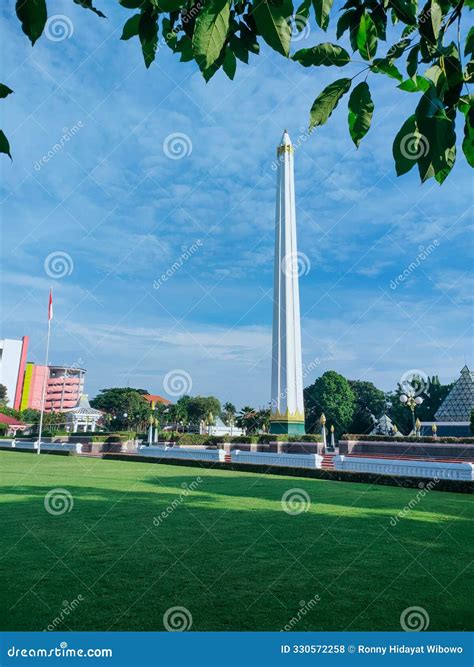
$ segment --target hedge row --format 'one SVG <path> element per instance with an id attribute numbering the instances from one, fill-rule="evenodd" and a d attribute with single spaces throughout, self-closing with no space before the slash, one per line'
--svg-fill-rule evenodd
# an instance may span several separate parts
<path id="1" fill-rule="evenodd" d="M 264 444 L 277 441 L 290 442 L 321 442 L 321 435 L 311 434 L 299 436 L 294 436 L 267 434 L 234 436 L 225 435 L 221 436 L 215 435 L 179 434 L 177 441 L 180 446 L 197 445 L 205 445 L 209 446 L 216 445 L 223 442 L 227 443 Z M 163 438 L 168 439 L 165 433 Z"/>
<path id="2" fill-rule="evenodd" d="M 309 468 L 302 468 L 241 463 L 229 463 L 181 459 L 157 458 L 152 461 L 147 456 L 104 453 L 103 459 L 133 461 L 145 463 L 195 467 L 247 472 L 259 474 L 266 474 L 305 478 L 312 478 L 344 482 L 355 482 L 373 485 L 379 485 L 418 489 L 423 488 L 430 482 L 430 478 L 383 475 L 376 473 L 329 470 Z M 474 481 L 466 480 L 441 479 L 432 487 L 433 491 L 474 494 Z"/>
<path id="3" fill-rule="evenodd" d="M 460 444 L 474 444 L 474 437 L 454 437 L 442 436 L 438 437 L 428 436 L 394 436 L 372 435 L 350 434 L 343 434 L 340 440 L 368 441 L 367 442 L 375 441 L 379 442 L 424 443 L 430 443 L 441 444 L 445 443 Z"/>

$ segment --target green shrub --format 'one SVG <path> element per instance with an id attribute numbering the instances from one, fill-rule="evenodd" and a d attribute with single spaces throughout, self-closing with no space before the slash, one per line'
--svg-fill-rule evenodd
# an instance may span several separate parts
<path id="1" fill-rule="evenodd" d="M 267 444 L 271 442 L 280 441 L 284 438 L 288 437 L 281 434 L 260 434 L 258 437 L 258 442 L 262 444 Z"/>
<path id="2" fill-rule="evenodd" d="M 297 435 L 299 436 L 292 435 L 287 438 L 291 442 L 311 442 L 315 443 L 318 442 L 322 442 L 322 436 L 319 434 L 306 434 L 302 435 Z"/>
<path id="3" fill-rule="evenodd" d="M 474 437 L 457 437 L 441 436 L 437 437 L 429 436 L 395 436 L 373 435 L 349 434 L 343 434 L 340 440 L 348 440 L 370 442 L 376 441 L 380 442 L 419 443 L 427 443 L 442 444 L 446 443 L 457 444 L 474 444 Z"/>
<path id="4" fill-rule="evenodd" d="M 209 436 L 194 434 L 185 433 L 180 435 L 178 442 L 179 446 L 200 445 L 204 445 L 209 441 Z"/>
<path id="5" fill-rule="evenodd" d="M 251 444 L 255 444 L 259 442 L 259 436 L 257 435 L 248 435 L 244 436 L 236 436 L 231 438 L 230 442 L 234 443 Z"/>

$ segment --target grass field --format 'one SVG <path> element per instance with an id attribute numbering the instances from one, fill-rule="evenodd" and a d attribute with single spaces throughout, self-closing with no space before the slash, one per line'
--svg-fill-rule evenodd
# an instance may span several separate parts
<path id="1" fill-rule="evenodd" d="M 410 606 L 422 607 L 430 617 L 429 630 L 463 630 L 473 628 L 469 619 L 472 573 L 472 498 L 466 495 L 432 491 L 417 499 L 417 490 L 164 465 L 0 452 L 1 488 L 1 546 L 0 567 L 3 595 L 0 629 L 42 630 L 54 623 L 58 630 L 164 630 L 163 616 L 170 607 L 185 607 L 192 616 L 192 630 L 280 630 L 291 622 L 294 630 L 400 630 L 400 614 Z M 288 514 L 281 506 L 282 495 L 294 488 L 306 491 L 312 503 L 300 514 Z M 73 498 L 62 515 L 59 501 L 44 501 L 48 491 L 65 488 Z M 392 519 L 412 501 L 416 504 L 399 522 Z"/>

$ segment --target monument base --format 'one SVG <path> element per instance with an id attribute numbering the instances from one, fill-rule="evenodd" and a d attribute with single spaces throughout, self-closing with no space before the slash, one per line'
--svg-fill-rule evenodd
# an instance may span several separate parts
<path id="1" fill-rule="evenodd" d="M 304 422 L 298 422 L 279 420 L 271 420 L 269 433 L 272 434 L 303 435 L 305 434 L 305 426 Z"/>

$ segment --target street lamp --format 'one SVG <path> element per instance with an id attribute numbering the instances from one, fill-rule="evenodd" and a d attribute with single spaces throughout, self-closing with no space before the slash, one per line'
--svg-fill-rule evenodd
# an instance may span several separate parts
<path id="1" fill-rule="evenodd" d="M 413 432 L 416 433 L 415 412 L 416 407 L 423 403 L 423 399 L 419 396 L 416 397 L 411 394 L 400 394 L 400 402 L 410 408 L 412 414 Z"/>

